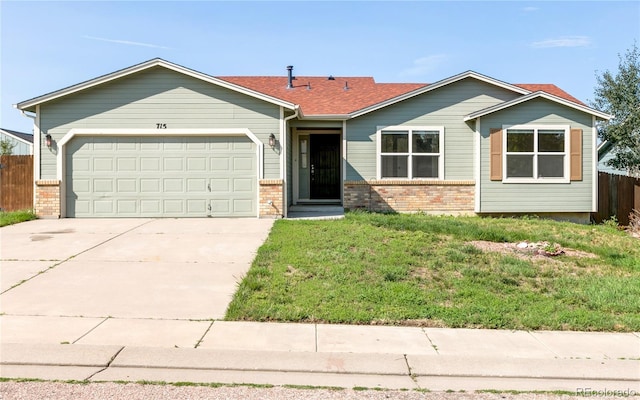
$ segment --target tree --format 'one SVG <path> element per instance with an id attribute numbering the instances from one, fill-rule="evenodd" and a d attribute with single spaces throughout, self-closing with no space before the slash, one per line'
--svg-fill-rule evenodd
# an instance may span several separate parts
<path id="1" fill-rule="evenodd" d="M 8 139 L 3 139 L 1 140 L 0 141 L 0 155 L 12 155 L 13 151 L 13 147 L 17 146 Z"/>
<path id="2" fill-rule="evenodd" d="M 621 169 L 626 169 L 636 175 L 640 173 L 640 52 L 635 42 L 633 47 L 627 51 L 624 57 L 619 55 L 619 66 L 616 76 L 608 71 L 597 77 L 597 85 L 595 89 L 595 100 L 592 104 L 594 108 L 612 115 L 612 119 L 600 125 L 598 131 L 601 139 L 611 142 L 615 157 L 609 161 L 609 165 Z"/>

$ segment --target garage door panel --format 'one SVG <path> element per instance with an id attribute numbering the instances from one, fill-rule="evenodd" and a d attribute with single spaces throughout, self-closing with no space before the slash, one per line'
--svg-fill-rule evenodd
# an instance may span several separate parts
<path id="1" fill-rule="evenodd" d="M 117 210 L 118 214 L 127 214 L 133 216 L 138 215 L 138 204 L 137 200 L 129 199 L 123 200 L 118 200 L 116 204 L 117 204 Z"/>
<path id="2" fill-rule="evenodd" d="M 253 191 L 255 187 L 255 182 L 253 179 L 241 178 L 236 178 L 234 179 L 233 180 L 233 192 L 253 192 Z"/>
<path id="3" fill-rule="evenodd" d="M 204 178 L 187 178 L 187 192 L 190 193 L 207 193 L 207 188 L 206 179 Z"/>
<path id="4" fill-rule="evenodd" d="M 104 215 L 109 216 L 113 214 L 114 210 L 114 201 L 109 199 L 102 200 L 95 200 L 93 203 L 94 212 L 96 216 L 100 216 Z"/>
<path id="5" fill-rule="evenodd" d="M 140 194 L 153 194 L 160 193 L 161 184 L 159 178 L 145 178 L 140 180 Z"/>
<path id="6" fill-rule="evenodd" d="M 183 179 L 179 178 L 165 178 L 163 181 L 163 190 L 164 192 L 173 193 L 181 193 L 184 191 L 183 184 Z"/>
<path id="7" fill-rule="evenodd" d="M 206 172 L 208 168 L 207 167 L 207 158 L 205 157 L 191 157 L 187 159 L 187 167 L 188 171 L 192 172 Z"/>
<path id="8" fill-rule="evenodd" d="M 189 214 L 200 213 L 204 216 L 207 212 L 207 200 L 203 198 L 201 199 L 195 199 L 187 200 L 186 204 L 187 206 L 187 211 Z"/>
<path id="9" fill-rule="evenodd" d="M 176 171 L 180 171 L 180 172 L 184 171 L 184 159 L 180 157 L 174 157 L 170 158 L 164 158 L 164 166 L 163 164 L 164 171 L 171 172 Z"/>
<path id="10" fill-rule="evenodd" d="M 134 172 L 138 170 L 137 161 L 138 160 L 134 157 L 119 157 L 116 164 L 118 173 L 119 172 Z"/>
<path id="11" fill-rule="evenodd" d="M 160 158 L 156 157 L 144 157 L 144 156 L 140 158 L 140 170 L 143 172 L 161 172 L 160 163 Z"/>
<path id="12" fill-rule="evenodd" d="M 93 182 L 94 183 L 93 187 L 93 191 L 99 193 L 109 193 L 113 192 L 113 180 L 111 179 L 105 179 L 99 178 L 101 179 L 94 179 Z"/>
<path id="13" fill-rule="evenodd" d="M 76 137 L 66 146 L 66 181 L 67 217 L 134 217 L 237 216 L 257 216 L 257 147 L 249 138 L 236 136 L 186 137 L 157 137 L 113 136 L 109 137 Z"/>
<path id="14" fill-rule="evenodd" d="M 185 209 L 184 208 L 184 201 L 180 199 L 167 199 L 163 201 L 163 208 L 165 213 L 168 214 L 173 214 L 180 215 L 184 214 Z"/>
<path id="15" fill-rule="evenodd" d="M 117 179 L 117 192 L 122 193 L 130 193 L 134 194 L 138 192 L 138 188 L 137 181 L 136 179 L 129 179 L 123 178 L 121 179 Z"/>
<path id="16" fill-rule="evenodd" d="M 234 212 L 239 214 L 248 213 L 252 212 L 253 208 L 253 203 L 251 200 L 245 199 L 237 199 L 233 201 Z"/>
<path id="17" fill-rule="evenodd" d="M 254 161 L 253 158 L 247 157 L 236 157 L 233 161 L 234 171 L 251 171 L 255 169 Z"/>
<path id="18" fill-rule="evenodd" d="M 137 151 L 138 147 L 134 141 L 124 142 L 126 141 L 121 141 L 116 144 L 116 147 L 118 151 Z"/>
<path id="19" fill-rule="evenodd" d="M 211 202 L 212 206 L 212 215 L 229 215 L 231 212 L 231 200 L 229 199 L 218 199 Z"/>
<path id="20" fill-rule="evenodd" d="M 161 201 L 154 199 L 152 200 L 140 200 L 140 211 L 143 216 L 153 216 L 158 215 L 161 211 Z"/>
<path id="21" fill-rule="evenodd" d="M 214 171 L 219 171 L 226 172 L 230 170 L 230 162 L 228 158 L 226 157 L 212 157 L 211 160 L 211 170 Z"/>
<path id="22" fill-rule="evenodd" d="M 93 158 L 93 171 L 96 172 L 114 172 L 114 159 L 112 158 L 100 157 L 97 157 Z"/>

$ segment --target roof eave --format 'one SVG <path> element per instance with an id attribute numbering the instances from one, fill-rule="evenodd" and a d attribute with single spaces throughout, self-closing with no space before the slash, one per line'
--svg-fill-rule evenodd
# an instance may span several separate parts
<path id="1" fill-rule="evenodd" d="M 602 120 L 609 120 L 613 116 L 580 104 L 575 103 L 557 96 L 541 91 L 537 91 L 527 95 L 480 110 L 465 116 L 464 120 L 465 122 L 497 112 L 502 110 L 528 101 L 533 99 L 542 97 L 548 100 L 556 102 L 583 112 L 593 115 Z"/>
<path id="2" fill-rule="evenodd" d="M 17 109 L 25 111 L 34 111 L 33 107 L 37 105 L 76 93 L 80 91 L 106 83 L 153 67 L 160 66 L 231 90 L 245 94 L 276 105 L 291 109 L 295 108 L 294 104 L 246 88 L 211 76 L 158 58 L 151 60 L 86 81 L 80 83 L 75 85 L 21 102 L 15 105 Z"/>
<path id="3" fill-rule="evenodd" d="M 341 114 L 314 114 L 306 115 L 301 110 L 298 116 L 298 119 L 303 120 L 340 120 L 340 121 L 349 119 L 349 115 Z"/>

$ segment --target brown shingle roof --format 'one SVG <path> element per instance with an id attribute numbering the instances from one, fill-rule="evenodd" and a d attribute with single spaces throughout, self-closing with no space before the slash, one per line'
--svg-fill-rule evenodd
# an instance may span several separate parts
<path id="1" fill-rule="evenodd" d="M 293 89 L 287 89 L 288 77 L 265 77 L 230 76 L 217 78 L 300 106 L 304 115 L 345 115 L 426 86 L 426 84 L 398 83 L 376 83 L 372 77 L 334 77 L 334 80 L 330 80 L 326 77 L 311 77 L 297 76 L 293 83 Z"/>
<path id="2" fill-rule="evenodd" d="M 372 77 L 334 77 L 333 81 L 325 77 L 313 77 L 297 76 L 293 83 L 293 88 L 287 89 L 288 78 L 284 76 L 225 76 L 217 78 L 284 101 L 299 105 L 303 114 L 307 116 L 318 115 L 346 115 L 428 86 L 423 83 L 376 83 Z M 552 84 L 515 84 L 513 85 L 533 92 L 542 91 L 582 105 L 583 103 L 556 86 Z"/>
<path id="3" fill-rule="evenodd" d="M 541 91 L 545 92 L 581 105 L 585 106 L 587 105 L 579 100 L 553 84 L 514 84 L 514 85 L 530 91 L 532 92 Z"/>

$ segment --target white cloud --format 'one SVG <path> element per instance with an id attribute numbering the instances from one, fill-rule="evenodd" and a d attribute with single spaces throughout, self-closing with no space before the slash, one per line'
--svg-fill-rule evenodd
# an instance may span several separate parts
<path id="1" fill-rule="evenodd" d="M 149 47 L 149 48 L 170 49 L 164 46 L 146 43 L 125 40 L 111 39 L 91 36 L 85 35 L 84 38 L 88 39 L 101 41 L 120 44 L 136 46 Z"/>
<path id="2" fill-rule="evenodd" d="M 549 39 L 541 41 L 533 42 L 530 47 L 537 48 L 544 48 L 567 47 L 585 47 L 591 44 L 590 38 L 586 36 L 568 36 L 555 39 Z"/>
<path id="3" fill-rule="evenodd" d="M 413 66 L 405 69 L 400 72 L 401 76 L 420 76 L 425 75 L 433 71 L 439 67 L 443 62 L 447 60 L 447 56 L 443 54 L 436 54 L 438 55 L 433 55 L 419 58 L 413 61 Z"/>
<path id="4" fill-rule="evenodd" d="M 528 6 L 529 7 L 524 7 L 523 10 L 525 12 L 534 12 L 539 10 L 539 8 L 538 7 Z"/>

